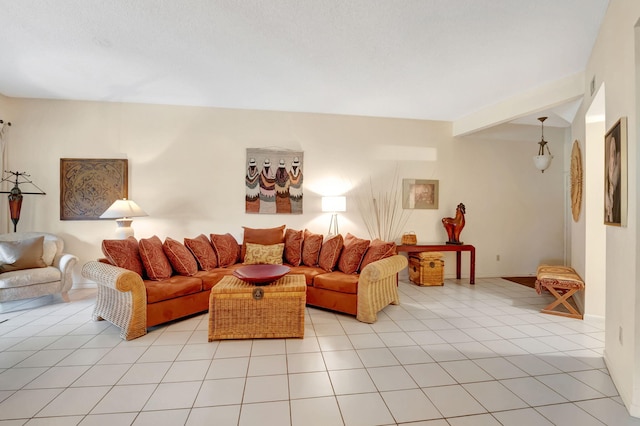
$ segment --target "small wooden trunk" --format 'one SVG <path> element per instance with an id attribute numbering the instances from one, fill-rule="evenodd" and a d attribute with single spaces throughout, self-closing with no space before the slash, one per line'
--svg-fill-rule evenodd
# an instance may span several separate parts
<path id="1" fill-rule="evenodd" d="M 410 255 L 409 260 L 409 277 L 411 281 L 420 286 L 440 286 L 444 284 L 444 262 L 442 259 L 442 253 L 436 252 L 424 252 Z"/>
<path id="2" fill-rule="evenodd" d="M 306 297 L 306 287 L 304 275 L 287 275 L 274 283 L 264 286 L 256 286 L 244 282 L 233 276 L 226 276 L 216 285 L 212 288 L 210 298 L 208 340 L 235 339 L 304 337 L 304 313 Z"/>

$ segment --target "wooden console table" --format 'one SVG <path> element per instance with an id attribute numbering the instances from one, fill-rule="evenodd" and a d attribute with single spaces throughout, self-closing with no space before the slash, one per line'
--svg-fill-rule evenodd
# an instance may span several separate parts
<path id="1" fill-rule="evenodd" d="M 403 252 L 409 253 L 422 252 L 439 252 L 452 251 L 456 252 L 456 278 L 461 279 L 461 253 L 464 251 L 470 251 L 470 284 L 475 284 L 475 246 L 468 244 L 463 244 L 459 245 L 438 243 L 420 243 L 415 245 L 398 245 L 396 249 L 398 253 Z"/>

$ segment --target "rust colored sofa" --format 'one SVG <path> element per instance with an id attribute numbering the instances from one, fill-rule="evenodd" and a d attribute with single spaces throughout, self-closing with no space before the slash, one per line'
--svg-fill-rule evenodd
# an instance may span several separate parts
<path id="1" fill-rule="evenodd" d="M 356 316 L 361 322 L 372 323 L 377 320 L 377 313 L 388 305 L 399 303 L 397 288 L 397 273 L 407 266 L 406 258 L 395 253 L 395 244 L 376 240 L 372 242 L 351 236 L 334 236 L 325 240 L 322 236 L 305 231 L 287 230 L 283 227 L 263 229 L 244 228 L 243 244 L 239 244 L 231 234 L 206 236 L 201 235 L 193 239 L 185 238 L 184 244 L 168 237 L 163 244 L 156 236 L 138 241 L 131 237 L 127 240 L 104 240 L 103 249 L 106 259 L 86 263 L 82 269 L 82 276 L 97 283 L 98 291 L 93 320 L 107 320 L 120 328 L 122 339 L 131 340 L 146 334 L 146 328 L 208 310 L 210 290 L 224 277 L 245 264 L 268 263 L 282 263 L 291 267 L 291 274 L 304 274 L 307 285 L 306 304 Z"/>

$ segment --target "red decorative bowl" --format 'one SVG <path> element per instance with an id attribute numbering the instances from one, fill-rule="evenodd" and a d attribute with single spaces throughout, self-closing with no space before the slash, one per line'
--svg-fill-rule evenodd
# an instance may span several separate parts
<path id="1" fill-rule="evenodd" d="M 245 282 L 257 285 L 265 285 L 278 280 L 288 273 L 290 270 L 289 266 L 280 265 L 262 264 L 260 265 L 248 265 L 240 267 L 233 272 L 234 276 Z"/>

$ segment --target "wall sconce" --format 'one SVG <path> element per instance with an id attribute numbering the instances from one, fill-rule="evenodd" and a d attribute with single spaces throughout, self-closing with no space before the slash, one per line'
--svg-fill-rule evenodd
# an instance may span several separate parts
<path id="1" fill-rule="evenodd" d="M 140 217 L 149 216 L 134 201 L 124 198 L 116 201 L 99 217 L 102 219 L 116 219 L 117 226 L 115 232 L 117 239 L 125 239 L 130 236 L 134 236 L 134 231 L 130 224 L 133 222 L 132 217 Z"/>
<path id="2" fill-rule="evenodd" d="M 332 213 L 328 234 L 330 236 L 339 234 L 337 214 L 339 212 L 346 212 L 346 196 L 323 196 L 322 199 L 322 211 Z"/>
<path id="3" fill-rule="evenodd" d="M 541 122 L 542 128 L 542 134 L 541 141 L 537 143 L 540 145 L 539 148 L 538 155 L 534 156 L 533 159 L 536 168 L 543 173 L 550 165 L 553 158 L 547 145 L 549 143 L 544 140 L 544 122 L 548 117 L 541 117 L 537 119 Z M 544 151 L 546 146 L 547 153 L 546 155 Z"/>
<path id="4" fill-rule="evenodd" d="M 23 198 L 23 194 L 40 195 L 47 195 L 44 191 L 27 178 L 30 176 L 25 172 L 21 172 L 5 171 L 4 173 L 10 175 L 4 177 L 0 182 L 13 181 L 14 187 L 9 191 L 0 191 L 0 193 L 5 193 L 9 194 L 8 198 L 9 202 L 9 207 L 11 220 L 14 226 L 14 232 L 17 232 L 17 224 L 20 218 L 20 215 Z M 27 183 L 32 185 L 37 188 L 40 192 L 22 192 L 18 184 L 27 184 Z"/>

